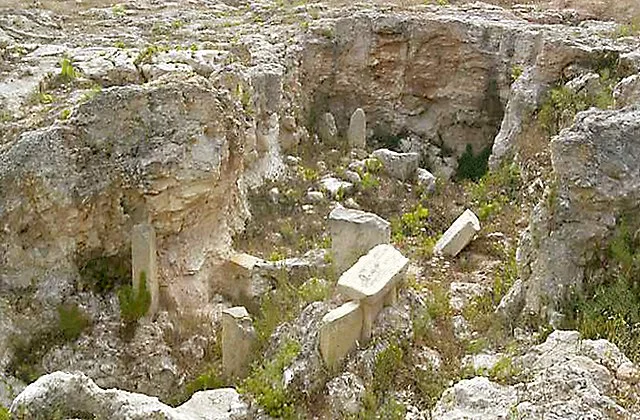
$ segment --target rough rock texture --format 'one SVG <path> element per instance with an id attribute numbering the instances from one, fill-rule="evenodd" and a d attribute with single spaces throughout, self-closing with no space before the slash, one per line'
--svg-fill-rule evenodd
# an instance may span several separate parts
<path id="1" fill-rule="evenodd" d="M 625 409 L 615 398 L 617 392 L 623 392 L 635 386 L 633 381 L 618 379 L 616 375 L 622 366 L 628 367 L 630 363 L 617 347 L 605 340 L 581 340 L 578 331 L 554 331 L 544 343 L 534 347 L 521 357 L 514 358 L 513 364 L 523 369 L 520 383 L 511 386 L 499 385 L 482 376 L 459 382 L 444 392 L 432 413 L 434 419 L 506 419 L 510 418 L 529 419 L 547 418 L 578 419 L 590 418 L 594 419 L 633 418 L 639 414 Z"/>
<path id="2" fill-rule="evenodd" d="M 544 314 L 549 315 L 558 308 L 560 302 L 571 287 L 579 287 L 583 281 L 585 267 L 598 249 L 598 245 L 607 240 L 620 217 L 627 211 L 636 210 L 640 194 L 640 108 L 636 106 L 616 111 L 602 111 L 593 109 L 579 114 L 576 118 L 574 126 L 563 131 L 551 141 L 551 154 L 556 183 L 535 208 L 529 228 L 524 232 L 518 252 L 519 274 L 521 279 L 504 298 L 502 308 L 507 313 L 518 313 L 523 306 L 526 313 Z"/>
<path id="3" fill-rule="evenodd" d="M 622 80 L 616 85 L 613 93 L 615 101 L 615 105 L 618 109 L 627 106 L 640 102 L 640 74 L 635 74 Z"/>
<path id="4" fill-rule="evenodd" d="M 415 177 L 418 169 L 420 156 L 418 153 L 400 153 L 385 149 L 378 149 L 372 153 L 372 156 L 379 159 L 382 163 L 383 167 L 388 174 L 402 181 L 408 181 Z"/>
<path id="5" fill-rule="evenodd" d="M 246 417 L 247 407 L 235 390 L 230 388 L 196 392 L 189 401 L 180 406 L 173 408 L 162 403 L 156 398 L 114 389 L 103 390 L 88 377 L 81 373 L 54 372 L 40 378 L 25 389 L 14 401 L 10 411 L 20 419 L 45 419 L 65 417 L 138 419 L 195 420 L 219 420 Z"/>
<path id="6" fill-rule="evenodd" d="M 361 379 L 352 373 L 348 372 L 336 377 L 330 381 L 326 385 L 328 397 L 328 402 L 332 415 L 336 417 L 342 417 L 348 415 L 357 415 L 362 408 L 365 389 Z"/>

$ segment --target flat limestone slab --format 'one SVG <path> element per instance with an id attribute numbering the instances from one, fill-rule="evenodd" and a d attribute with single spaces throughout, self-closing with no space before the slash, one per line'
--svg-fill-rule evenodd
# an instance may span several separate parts
<path id="1" fill-rule="evenodd" d="M 394 247 L 388 244 L 381 244 L 376 246 L 360 259 L 338 279 L 337 291 L 344 294 L 353 299 L 363 300 L 367 303 L 373 303 L 384 297 L 389 292 L 393 290 L 406 271 L 409 260 L 405 257 Z"/>
<path id="2" fill-rule="evenodd" d="M 360 257 L 364 255 L 376 245 L 389 243 L 391 234 L 390 223 L 376 214 L 364 212 L 359 210 L 349 209 L 340 206 L 332 210 L 328 218 L 332 241 L 332 252 L 335 266 L 338 273 L 342 273 L 354 264 Z"/>
<path id="3" fill-rule="evenodd" d="M 325 364 L 329 369 L 333 369 L 337 368 L 346 355 L 355 348 L 357 341 L 360 340 L 363 321 L 363 312 L 358 302 L 350 301 L 331 311 L 323 317 L 320 328 L 320 351 Z"/>
<path id="4" fill-rule="evenodd" d="M 445 255 L 454 257 L 469 244 L 477 232 L 480 231 L 480 223 L 476 215 L 470 209 L 466 209 L 447 230 L 436 244 L 434 248 L 434 253 L 439 253 Z"/>

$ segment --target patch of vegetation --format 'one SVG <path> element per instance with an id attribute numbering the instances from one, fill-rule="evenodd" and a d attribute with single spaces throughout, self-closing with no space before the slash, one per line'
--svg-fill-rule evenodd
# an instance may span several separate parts
<path id="1" fill-rule="evenodd" d="M 134 65 L 138 66 L 142 64 L 148 64 L 152 61 L 154 56 L 160 53 L 168 50 L 168 48 L 155 45 L 149 45 L 144 49 L 140 52 L 134 61 Z"/>
<path id="2" fill-rule="evenodd" d="M 522 66 L 517 64 L 516 64 L 512 66 L 511 71 L 511 81 L 514 82 L 523 74 L 524 70 Z"/>
<path id="3" fill-rule="evenodd" d="M 8 409 L 2 405 L 0 405 L 0 420 L 9 420 L 11 419 L 11 415 Z"/>
<path id="4" fill-rule="evenodd" d="M 624 24 L 618 25 L 614 33 L 614 38 L 628 37 L 640 35 L 640 17 L 635 17 L 629 22 Z"/>
<path id="5" fill-rule="evenodd" d="M 282 376 L 285 368 L 293 361 L 300 351 L 300 345 L 294 341 L 288 341 L 282 345 L 271 361 L 264 361 L 255 365 L 250 375 L 245 380 L 239 388 L 240 393 L 252 395 L 269 416 L 281 418 L 294 418 L 295 414 L 295 399 L 291 392 L 284 389 Z"/>
<path id="6" fill-rule="evenodd" d="M 140 274 L 138 291 L 136 292 L 132 286 L 128 285 L 122 286 L 118 291 L 118 295 L 121 317 L 126 324 L 135 324 L 140 319 L 146 315 L 151 305 L 151 294 L 147 287 L 147 281 L 146 272 L 142 271 Z"/>
<path id="7" fill-rule="evenodd" d="M 80 290 L 90 289 L 99 294 L 106 294 L 114 290 L 118 287 L 129 283 L 131 278 L 131 259 L 129 255 L 130 250 L 126 250 L 121 253 L 113 256 L 101 256 L 90 258 L 85 261 L 78 264 L 80 267 L 80 281 L 78 286 Z"/>
<path id="8" fill-rule="evenodd" d="M 75 304 L 66 304 L 58 307 L 58 316 L 59 320 L 58 327 L 64 341 L 68 342 L 77 340 L 80 336 L 91 324 L 90 320 L 84 312 Z"/>
<path id="9" fill-rule="evenodd" d="M 304 303 L 306 305 L 312 302 L 319 301 L 323 301 L 329 298 L 331 293 L 331 288 L 328 282 L 317 278 L 311 278 L 300 286 L 299 291 L 299 295 L 301 299 Z"/>
<path id="10" fill-rule="evenodd" d="M 564 85 L 554 87 L 549 92 L 546 99 L 542 104 L 537 113 L 537 120 L 546 131 L 551 135 L 559 133 L 561 129 L 570 125 L 577 113 L 592 107 L 603 109 L 608 109 L 612 107 L 613 103 L 613 90 L 619 79 L 614 70 L 612 64 L 607 63 L 605 58 L 605 63 L 598 71 L 600 78 L 599 82 L 600 88 L 596 90 L 588 90 L 576 92 Z"/>
<path id="11" fill-rule="evenodd" d="M 517 204 L 522 184 L 519 167 L 516 163 L 502 165 L 497 171 L 489 171 L 475 183 L 471 183 L 467 185 L 466 189 L 470 197 L 473 208 L 481 221 L 485 221 L 500 213 L 504 207 L 510 204 Z"/>
<path id="12" fill-rule="evenodd" d="M 514 364 L 513 359 L 508 356 L 502 356 L 494 366 L 488 372 L 490 378 L 495 382 L 508 385 L 512 385 L 520 381 L 522 373 L 522 369 Z"/>
<path id="13" fill-rule="evenodd" d="M 474 181 L 478 180 L 488 172 L 488 160 L 491 153 L 491 147 L 486 147 L 476 155 L 471 144 L 467 144 L 465 151 L 458 160 L 458 167 L 456 173 L 456 179 L 461 180 L 468 179 Z"/>
<path id="14" fill-rule="evenodd" d="M 72 61 L 67 57 L 63 57 L 60 63 L 61 70 L 59 75 L 60 79 L 63 83 L 69 83 L 77 78 L 77 71 L 74 67 Z"/>
<path id="15" fill-rule="evenodd" d="M 615 344 L 635 363 L 640 362 L 640 281 L 640 239 L 635 226 L 623 217 L 604 251 L 594 259 L 585 276 L 585 283 L 582 290 L 574 289 L 570 291 L 565 302 L 565 311 L 566 316 L 564 328 L 576 329 L 581 332 L 583 338 L 592 339 L 604 338 Z"/>
<path id="16" fill-rule="evenodd" d="M 114 43 L 114 46 L 115 48 L 124 49 L 126 48 L 126 44 L 123 41 L 119 40 Z"/>
<path id="17" fill-rule="evenodd" d="M 70 117 L 71 111 L 70 109 L 63 109 L 60 114 L 60 119 L 62 120 L 66 120 Z"/>
<path id="18" fill-rule="evenodd" d="M 29 338 L 14 334 L 9 340 L 13 353 L 12 357 L 6 369 L 9 373 L 26 383 L 32 382 L 44 373 L 41 363 L 43 358 L 51 349 L 76 340 L 90 325 L 90 320 L 83 311 L 74 304 L 66 304 L 58 307 L 58 319 L 50 325 L 36 330 Z"/>

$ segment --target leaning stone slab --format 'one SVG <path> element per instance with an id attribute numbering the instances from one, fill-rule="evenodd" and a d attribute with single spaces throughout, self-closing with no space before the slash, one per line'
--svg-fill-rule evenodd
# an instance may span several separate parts
<path id="1" fill-rule="evenodd" d="M 323 114 L 318 123 L 318 134 L 322 142 L 330 144 L 335 143 L 337 139 L 337 128 L 334 117 L 330 112 L 326 112 L 328 113 Z"/>
<path id="2" fill-rule="evenodd" d="M 390 223 L 379 216 L 374 214 L 338 206 L 328 216 L 332 242 L 332 251 L 335 267 L 338 273 L 342 273 L 375 246 L 380 244 L 389 243 L 391 232 Z"/>
<path id="3" fill-rule="evenodd" d="M 351 115 L 350 122 L 347 134 L 348 141 L 349 147 L 363 149 L 366 147 L 366 116 L 364 110 L 359 108 Z"/>
<path id="4" fill-rule="evenodd" d="M 144 223 L 133 226 L 131 241 L 132 263 L 132 285 L 136 294 L 140 287 L 141 280 L 144 276 L 146 283 L 146 287 L 151 296 L 151 302 L 148 314 L 153 315 L 158 310 L 159 302 L 159 286 L 157 274 L 156 239 L 155 229 L 149 223 Z"/>
<path id="5" fill-rule="evenodd" d="M 341 276 L 337 285 L 337 292 L 342 293 L 354 300 L 360 300 L 363 310 L 363 324 L 361 341 L 366 342 L 370 339 L 372 326 L 378 313 L 385 304 L 394 304 L 396 295 L 396 288 L 403 279 L 407 268 L 409 260 L 391 245 L 387 244 L 377 245 Z"/>
<path id="6" fill-rule="evenodd" d="M 358 302 L 354 301 L 350 301 L 335 309 L 326 314 L 322 320 L 319 333 L 320 339 L 320 351 L 325 364 L 329 369 L 334 370 L 338 367 L 346 355 L 355 348 L 358 341 L 361 337 L 361 333 L 363 322 L 363 312 Z"/>
<path id="7" fill-rule="evenodd" d="M 433 252 L 454 257 L 465 247 L 469 244 L 475 235 L 480 229 L 480 223 L 476 215 L 468 208 L 463 214 L 459 216 L 456 220 L 447 230 L 436 244 Z"/>
<path id="8" fill-rule="evenodd" d="M 227 309 L 222 312 L 222 362 L 224 375 L 228 378 L 242 378 L 247 374 L 253 348 L 256 338 L 256 333 L 253 326 L 251 317 L 245 307 L 240 306 Z"/>
<path id="9" fill-rule="evenodd" d="M 386 172 L 391 176 L 400 180 L 405 181 L 412 179 L 416 174 L 419 164 L 419 154 L 414 152 L 408 153 L 400 153 L 385 149 L 378 149 L 372 153 L 372 156 L 377 158 L 381 161 Z"/>

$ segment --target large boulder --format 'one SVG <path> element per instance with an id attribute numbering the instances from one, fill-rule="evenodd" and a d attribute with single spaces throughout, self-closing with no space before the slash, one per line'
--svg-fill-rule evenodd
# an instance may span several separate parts
<path id="1" fill-rule="evenodd" d="M 625 408 L 616 399 L 616 391 L 633 392 L 634 380 L 621 379 L 620 369 L 637 372 L 637 368 L 622 354 L 616 346 L 605 340 L 581 340 L 578 331 L 555 331 L 541 344 L 533 347 L 521 357 L 514 357 L 510 361 L 514 373 L 521 373 L 518 377 L 509 378 L 516 383 L 508 386 L 495 383 L 484 377 L 477 377 L 459 382 L 444 392 L 432 413 L 432 419 L 505 419 L 509 418 L 530 419 L 546 418 L 583 419 L 636 418 L 638 407 Z"/>
<path id="2" fill-rule="evenodd" d="M 40 378 L 26 388 L 14 400 L 10 410 L 17 419 L 47 419 L 65 417 L 129 419 L 199 420 L 212 419 L 219 420 L 246 417 L 247 406 L 234 389 L 227 388 L 198 392 L 182 405 L 174 408 L 164 404 L 155 397 L 114 389 L 103 390 L 88 377 L 81 373 L 54 372 Z"/>
<path id="3" fill-rule="evenodd" d="M 517 256 L 519 267 L 520 280 L 504 298 L 501 308 L 504 312 L 514 315 L 522 309 L 527 313 L 550 315 L 559 309 L 567 291 L 582 284 L 586 266 L 598 250 L 596 244 L 606 242 L 623 213 L 637 208 L 640 197 L 640 105 L 613 111 L 605 111 L 593 109 L 578 114 L 572 127 L 564 130 L 551 140 L 551 155 L 555 180 L 533 212 L 530 225 L 523 235 Z"/>

